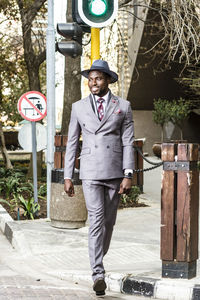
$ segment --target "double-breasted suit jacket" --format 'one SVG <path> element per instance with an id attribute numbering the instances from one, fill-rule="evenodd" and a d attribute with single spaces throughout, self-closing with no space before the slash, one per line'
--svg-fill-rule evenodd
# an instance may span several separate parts
<path id="1" fill-rule="evenodd" d="M 80 179 L 97 180 L 102 180 L 118 178 L 122 178 L 124 174 L 123 169 L 134 169 L 134 156 L 133 151 L 134 131 L 132 113 L 131 107 L 129 102 L 116 96 L 114 96 L 111 92 L 108 106 L 102 120 L 99 120 L 92 106 L 92 95 L 89 96 L 74 103 L 72 106 L 71 118 L 69 126 L 68 139 L 65 158 L 64 177 L 67 178 L 72 178 L 75 162 L 75 158 L 80 136 L 82 133 L 82 149 L 80 155 Z"/>

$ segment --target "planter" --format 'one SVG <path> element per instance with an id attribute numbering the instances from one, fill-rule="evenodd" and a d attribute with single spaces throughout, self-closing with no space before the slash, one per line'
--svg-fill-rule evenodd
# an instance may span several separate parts
<path id="1" fill-rule="evenodd" d="M 170 121 L 168 122 L 164 125 L 164 131 L 166 138 L 167 141 L 170 141 L 172 138 L 173 134 L 175 130 L 175 125 Z"/>
<path id="2" fill-rule="evenodd" d="M 161 150 L 162 142 L 155 142 L 153 145 L 152 149 L 155 156 L 159 157 L 160 159 L 161 157 Z"/>
<path id="3" fill-rule="evenodd" d="M 185 143 L 189 142 L 186 140 L 171 140 L 167 142 L 156 142 L 154 143 L 152 148 L 154 155 L 160 158 L 161 158 L 161 148 L 163 143 L 174 143 L 176 144 Z"/>
<path id="4" fill-rule="evenodd" d="M 64 188 L 63 169 L 53 169 L 52 172 L 51 195 L 50 214 L 51 224 L 53 227 L 69 229 L 77 229 L 85 226 L 85 223 L 87 219 L 87 212 L 85 204 L 84 196 L 83 194 L 81 181 L 78 178 L 78 173 L 74 173 L 76 178 L 73 179 L 75 192 L 75 197 L 70 197 L 65 193 Z"/>

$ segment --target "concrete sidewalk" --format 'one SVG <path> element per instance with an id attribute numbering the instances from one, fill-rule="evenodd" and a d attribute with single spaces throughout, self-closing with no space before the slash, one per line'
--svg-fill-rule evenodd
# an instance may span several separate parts
<path id="1" fill-rule="evenodd" d="M 120 292 L 146 296 L 159 299 L 180 300 L 195 300 L 200 299 L 200 273 L 198 268 L 197 277 L 191 280 L 179 279 L 180 280 L 164 279 L 161 278 L 160 243 L 160 189 L 161 175 L 162 167 L 145 173 L 144 178 L 144 193 L 140 197 L 140 202 L 144 202 L 149 206 L 145 207 L 133 208 L 119 210 L 110 249 L 104 260 L 108 289 L 115 292 Z M 59 278 L 65 280 L 72 280 L 75 282 L 86 282 L 91 284 L 91 274 L 88 256 L 87 242 L 88 226 L 77 230 L 63 230 L 52 227 L 50 221 L 46 219 L 30 221 L 13 221 L 3 208 L 0 209 L 0 226 L 2 231 L 11 243 L 21 254 L 28 271 L 28 267 L 39 276 L 38 272 L 50 278 Z"/>

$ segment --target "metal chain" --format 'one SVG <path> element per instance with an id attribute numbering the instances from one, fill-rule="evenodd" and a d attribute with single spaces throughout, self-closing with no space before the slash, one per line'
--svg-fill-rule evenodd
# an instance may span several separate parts
<path id="1" fill-rule="evenodd" d="M 152 170 L 161 166 L 162 164 L 163 166 L 163 162 L 158 163 L 152 162 L 145 157 L 142 152 L 140 148 L 136 146 L 133 146 L 139 153 L 145 161 L 149 163 L 150 164 L 155 165 L 152 167 L 144 169 L 138 169 L 133 171 L 136 173 L 143 172 Z"/>
<path id="2" fill-rule="evenodd" d="M 140 169 L 134 170 L 134 173 L 144 172 L 152 170 L 161 166 L 162 164 L 163 166 L 163 162 L 159 163 L 161 164 L 148 168 L 144 169 Z"/>

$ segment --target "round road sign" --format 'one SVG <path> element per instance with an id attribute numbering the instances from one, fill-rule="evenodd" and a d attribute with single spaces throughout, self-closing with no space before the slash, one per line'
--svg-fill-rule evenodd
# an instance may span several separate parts
<path id="1" fill-rule="evenodd" d="M 38 121 L 42 119 L 46 116 L 47 109 L 46 98 L 44 95 L 37 91 L 29 91 L 21 96 L 18 102 L 18 110 L 21 116 L 25 119 L 29 121 Z"/>
<path id="2" fill-rule="evenodd" d="M 18 136 L 18 140 L 20 145 L 24 150 L 28 152 L 32 152 L 32 128 L 31 123 L 29 123 L 24 125 L 23 125 L 19 131 Z M 38 123 L 36 123 L 36 135 L 37 147 L 37 151 L 42 151 L 40 150 L 46 149 L 47 145 L 47 134 L 46 129 L 42 124 Z"/>

